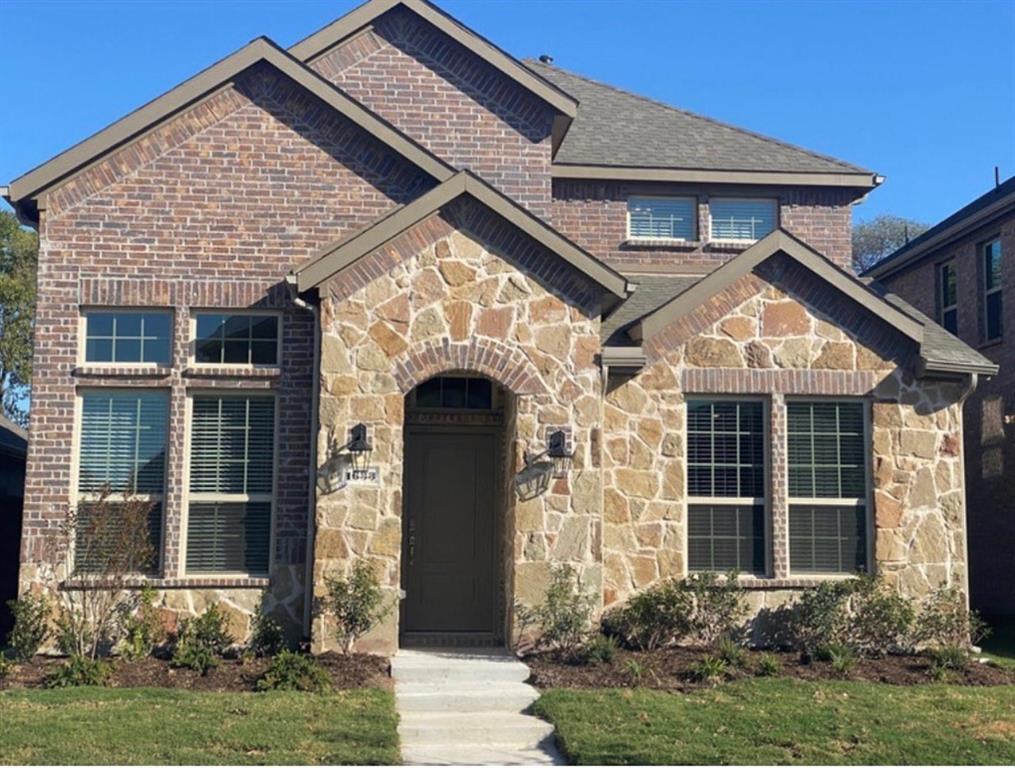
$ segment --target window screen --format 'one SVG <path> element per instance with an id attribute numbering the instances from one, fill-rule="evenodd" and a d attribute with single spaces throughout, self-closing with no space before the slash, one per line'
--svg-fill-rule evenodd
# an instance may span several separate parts
<path id="1" fill-rule="evenodd" d="M 122 312 L 88 311 L 85 316 L 86 335 L 85 348 L 85 361 L 91 363 L 118 363 L 129 364 L 144 363 L 169 364 L 171 343 L 171 315 L 168 311 L 156 312 Z"/>
<path id="2" fill-rule="evenodd" d="M 191 431 L 189 496 L 186 564 L 188 572 L 222 572 L 267 573 L 270 545 L 270 525 L 273 496 L 274 436 L 275 402 L 273 396 L 218 396 L 202 395 L 193 397 Z"/>
<path id="3" fill-rule="evenodd" d="M 999 239 L 985 244 L 983 248 L 984 278 L 984 319 L 985 341 L 991 341 L 1001 338 L 1003 333 L 1002 265 L 1001 243 Z"/>
<path id="4" fill-rule="evenodd" d="M 198 313 L 196 319 L 195 362 L 205 364 L 272 365 L 278 365 L 278 317 L 273 315 Z"/>
<path id="5" fill-rule="evenodd" d="M 763 573 L 765 569 L 765 476 L 764 469 L 765 431 L 763 403 L 756 401 L 729 401 L 689 400 L 687 404 L 688 478 L 688 549 L 689 567 L 691 571 L 733 569 L 754 573 Z"/>
<path id="6" fill-rule="evenodd" d="M 663 198 L 633 197 L 628 199 L 629 238 L 693 240 L 695 236 L 696 222 L 696 201 L 692 198 Z"/>
<path id="7" fill-rule="evenodd" d="M 760 199 L 735 199 L 714 198 L 709 201 L 712 240 L 735 241 L 754 241 L 762 238 L 774 230 L 777 223 L 776 204 L 774 200 Z"/>

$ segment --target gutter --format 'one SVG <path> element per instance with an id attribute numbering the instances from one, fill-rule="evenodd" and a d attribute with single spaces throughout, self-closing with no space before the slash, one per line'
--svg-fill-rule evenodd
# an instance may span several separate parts
<path id="1" fill-rule="evenodd" d="M 644 368 L 647 363 L 647 358 L 641 345 L 633 347 L 603 347 L 601 354 L 601 363 L 607 370 L 614 369 L 633 374 Z"/>
<path id="2" fill-rule="evenodd" d="M 921 378 L 926 375 L 941 374 L 965 374 L 974 376 L 983 375 L 990 377 L 998 374 L 999 366 L 995 364 L 987 364 L 979 365 L 929 361 L 925 358 L 921 358 L 917 365 L 917 377 Z"/>
<path id="3" fill-rule="evenodd" d="M 304 634 L 307 639 L 312 639 L 313 572 L 316 522 L 316 497 L 317 451 L 319 424 L 320 365 L 321 335 L 319 317 L 319 306 L 306 301 L 299 296 L 297 289 L 296 275 L 289 273 L 284 280 L 289 290 L 291 299 L 296 306 L 312 315 L 314 330 L 311 404 L 310 459 L 308 471 L 307 545 L 305 569 L 305 596 L 303 618 L 303 626 Z"/>

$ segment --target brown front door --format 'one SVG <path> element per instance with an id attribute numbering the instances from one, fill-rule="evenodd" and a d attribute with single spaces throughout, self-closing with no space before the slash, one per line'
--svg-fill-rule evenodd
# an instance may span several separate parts
<path id="1" fill-rule="evenodd" d="M 404 642 L 428 637 L 433 640 L 473 639 L 481 643 L 496 637 L 495 558 L 496 453 L 497 431 L 477 428 L 408 427 L 406 432 L 406 495 L 403 546 L 403 587 L 406 593 L 402 605 L 401 630 Z"/>

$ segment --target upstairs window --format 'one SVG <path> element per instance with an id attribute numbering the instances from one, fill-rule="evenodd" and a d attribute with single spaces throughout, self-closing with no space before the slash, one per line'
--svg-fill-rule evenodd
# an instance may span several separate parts
<path id="1" fill-rule="evenodd" d="M 795 401 L 787 403 L 790 564 L 793 573 L 827 573 L 846 574 L 867 569 L 867 469 L 868 455 L 863 402 L 859 401 Z"/>
<path id="2" fill-rule="evenodd" d="M 688 565 L 690 571 L 720 571 L 732 569 L 762 575 L 766 569 L 765 419 L 763 402 L 757 401 L 706 400 L 689 400 L 687 405 Z"/>
<path id="3" fill-rule="evenodd" d="M 1002 255 L 1000 239 L 996 239 L 982 245 L 984 282 L 983 287 L 984 329 L 984 340 L 988 342 L 1001 339 L 1003 331 L 1002 275 Z"/>
<path id="4" fill-rule="evenodd" d="M 777 225 L 777 206 L 775 200 L 760 199 L 712 198 L 709 202 L 710 224 L 710 236 L 713 241 L 728 242 L 753 242 L 764 237 L 773 231 Z"/>
<path id="5" fill-rule="evenodd" d="M 236 314 L 196 313 L 196 335 L 194 349 L 195 362 L 199 364 L 270 366 L 279 365 L 279 317 L 275 315 L 246 313 Z"/>
<path id="6" fill-rule="evenodd" d="M 943 327 L 954 335 L 958 334 L 957 282 L 957 274 L 953 261 L 940 266 L 939 278 L 940 292 L 940 322 Z"/>
<path id="7" fill-rule="evenodd" d="M 697 212 L 696 200 L 691 198 L 632 197 L 628 199 L 628 238 L 633 239 L 672 240 L 691 241 L 695 239 Z"/>
<path id="8" fill-rule="evenodd" d="M 89 310 L 85 314 L 85 363 L 100 363 L 136 364 L 143 363 L 166 365 L 170 364 L 171 334 L 171 313 L 167 311 L 148 312 L 138 311 L 111 311 Z"/>

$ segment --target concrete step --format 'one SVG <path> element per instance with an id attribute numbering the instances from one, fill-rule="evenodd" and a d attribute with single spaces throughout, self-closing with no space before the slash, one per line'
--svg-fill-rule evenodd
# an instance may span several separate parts
<path id="1" fill-rule="evenodd" d="M 518 750 L 502 745 L 491 745 L 483 747 L 474 747 L 455 744 L 405 747 L 401 748 L 404 764 L 417 765 L 560 765 L 565 763 L 554 747 L 526 750 Z"/>
<path id="2" fill-rule="evenodd" d="M 409 683 L 413 682 L 438 684 L 446 682 L 467 682 L 479 679 L 491 682 L 524 682 L 530 677 L 530 671 L 526 666 L 515 658 L 505 655 L 450 660 L 446 663 L 435 665 L 432 660 L 417 655 L 403 657 L 401 653 L 392 659 L 392 672 L 395 679 Z"/>
<path id="3" fill-rule="evenodd" d="M 397 729 L 403 741 L 422 746 L 451 743 L 466 744 L 491 744 L 506 745 L 522 749 L 537 749 L 548 739 L 552 740 L 554 730 L 551 724 L 528 715 L 497 712 L 480 712 L 467 716 L 456 713 L 405 712 Z"/>
<path id="4" fill-rule="evenodd" d="M 530 686 L 515 682 L 500 684 L 470 684 L 452 688 L 436 688 L 432 685 L 420 684 L 400 684 L 396 682 L 395 691 L 399 709 L 406 712 L 429 711 L 449 711 L 469 713 L 479 710 L 521 713 L 539 698 L 538 692 Z"/>

